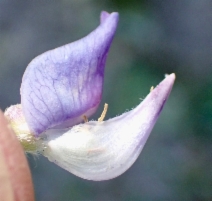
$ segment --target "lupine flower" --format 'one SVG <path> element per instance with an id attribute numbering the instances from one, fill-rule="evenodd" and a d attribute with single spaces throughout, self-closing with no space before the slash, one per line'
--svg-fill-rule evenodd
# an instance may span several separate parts
<path id="1" fill-rule="evenodd" d="M 174 74 L 169 75 L 154 89 L 150 93 L 136 108 L 119 116 L 109 120 L 103 121 L 106 110 L 98 121 L 86 121 L 87 117 L 94 113 L 100 103 L 104 76 L 104 68 L 107 54 L 115 32 L 118 20 L 118 13 L 112 13 L 102 12 L 100 19 L 101 22 L 97 29 L 84 38 L 72 43 L 47 52 L 34 59 L 28 66 L 24 74 L 21 89 L 21 105 L 12 106 L 6 110 L 5 114 L 8 118 L 11 125 L 25 150 L 32 153 L 37 152 L 41 153 L 54 163 L 80 177 L 91 180 L 104 180 L 111 179 L 118 176 L 127 170 L 135 161 L 138 157 L 166 101 L 172 88 L 175 78 Z M 85 122 L 81 123 L 84 118 Z"/>

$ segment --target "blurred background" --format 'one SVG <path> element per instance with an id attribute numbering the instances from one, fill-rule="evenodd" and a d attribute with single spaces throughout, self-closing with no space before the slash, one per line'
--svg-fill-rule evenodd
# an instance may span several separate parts
<path id="1" fill-rule="evenodd" d="M 99 25 L 99 14 L 103 10 L 120 12 L 120 19 L 117 31 L 108 57 L 105 74 L 104 93 L 102 103 L 94 119 L 99 117 L 105 102 L 109 103 L 109 110 L 106 118 L 110 118 L 122 113 L 138 105 L 141 99 L 147 95 L 151 86 L 155 86 L 164 78 L 164 74 L 175 72 L 177 77 L 174 87 L 169 99 L 140 156 L 133 166 L 121 176 L 112 180 L 100 182 L 87 181 L 77 177 L 58 167 L 41 156 L 35 160 L 31 155 L 27 156 L 31 169 L 37 201 L 132 201 L 162 201 L 166 200 L 207 201 L 212 200 L 212 84 L 212 0 L 163 0 L 159 1 L 155 0 L 98 0 L 0 0 L 0 106 L 2 110 L 13 104 L 20 103 L 20 88 L 22 76 L 28 63 L 36 56 L 46 51 L 82 38 Z"/>

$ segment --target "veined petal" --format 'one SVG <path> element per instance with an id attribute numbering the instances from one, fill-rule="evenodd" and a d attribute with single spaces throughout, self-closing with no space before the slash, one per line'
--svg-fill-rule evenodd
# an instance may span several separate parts
<path id="1" fill-rule="evenodd" d="M 164 79 L 136 108 L 119 116 L 104 122 L 91 121 L 87 123 L 74 126 L 74 127 L 69 130 L 55 130 L 45 132 L 46 141 L 45 146 L 41 148 L 40 152 L 50 160 L 63 168 L 76 175 L 85 179 L 94 180 L 106 180 L 114 178 L 125 172 L 135 161 L 138 157 L 145 144 L 154 125 L 171 91 L 175 78 L 175 74 L 171 74 Z M 51 132 L 54 133 L 60 137 L 52 137 Z"/>
<path id="2" fill-rule="evenodd" d="M 77 41 L 44 53 L 32 60 L 28 66 L 24 74 L 21 87 L 21 102 L 24 114 L 25 117 L 31 131 L 37 136 L 47 129 L 63 123 L 63 126 L 71 126 L 82 121 L 82 115 L 89 116 L 94 113 L 100 102 L 102 94 L 102 88 L 104 76 L 104 68 L 107 54 L 117 26 L 118 18 L 118 13 L 112 13 L 102 12 L 101 17 L 101 22 L 97 29 L 92 32 L 87 36 Z"/>

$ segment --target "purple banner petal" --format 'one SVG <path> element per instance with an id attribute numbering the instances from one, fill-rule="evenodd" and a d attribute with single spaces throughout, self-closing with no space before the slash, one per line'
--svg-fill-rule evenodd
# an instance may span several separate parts
<path id="1" fill-rule="evenodd" d="M 65 125 L 71 126 L 82 120 L 82 115 L 91 115 L 97 108 L 100 102 L 102 94 L 102 88 L 104 76 L 104 70 L 106 57 L 118 23 L 118 13 L 110 13 L 102 12 L 101 17 L 101 24 L 92 32 L 87 36 L 77 41 L 44 53 L 32 60 L 28 66 L 23 77 L 21 88 L 21 102 L 26 120 L 32 132 L 37 136 L 47 129 L 63 123 Z"/>

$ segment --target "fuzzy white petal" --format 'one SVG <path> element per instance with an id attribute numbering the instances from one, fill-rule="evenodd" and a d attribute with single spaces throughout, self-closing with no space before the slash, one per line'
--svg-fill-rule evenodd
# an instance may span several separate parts
<path id="1" fill-rule="evenodd" d="M 85 179 L 94 180 L 106 180 L 114 178 L 125 172 L 135 161 L 138 157 L 149 136 L 150 133 L 168 97 L 173 85 L 175 78 L 175 74 L 170 74 L 144 99 L 145 100 L 134 109 L 119 116 L 104 122 L 91 121 L 87 123 L 77 125 L 68 130 L 54 130 L 59 137 L 52 137 L 53 135 L 48 134 L 49 131 L 45 134 L 46 140 L 45 144 L 46 148 L 41 151 L 44 156 L 48 157 L 48 159 L 65 169 L 74 174 Z"/>

